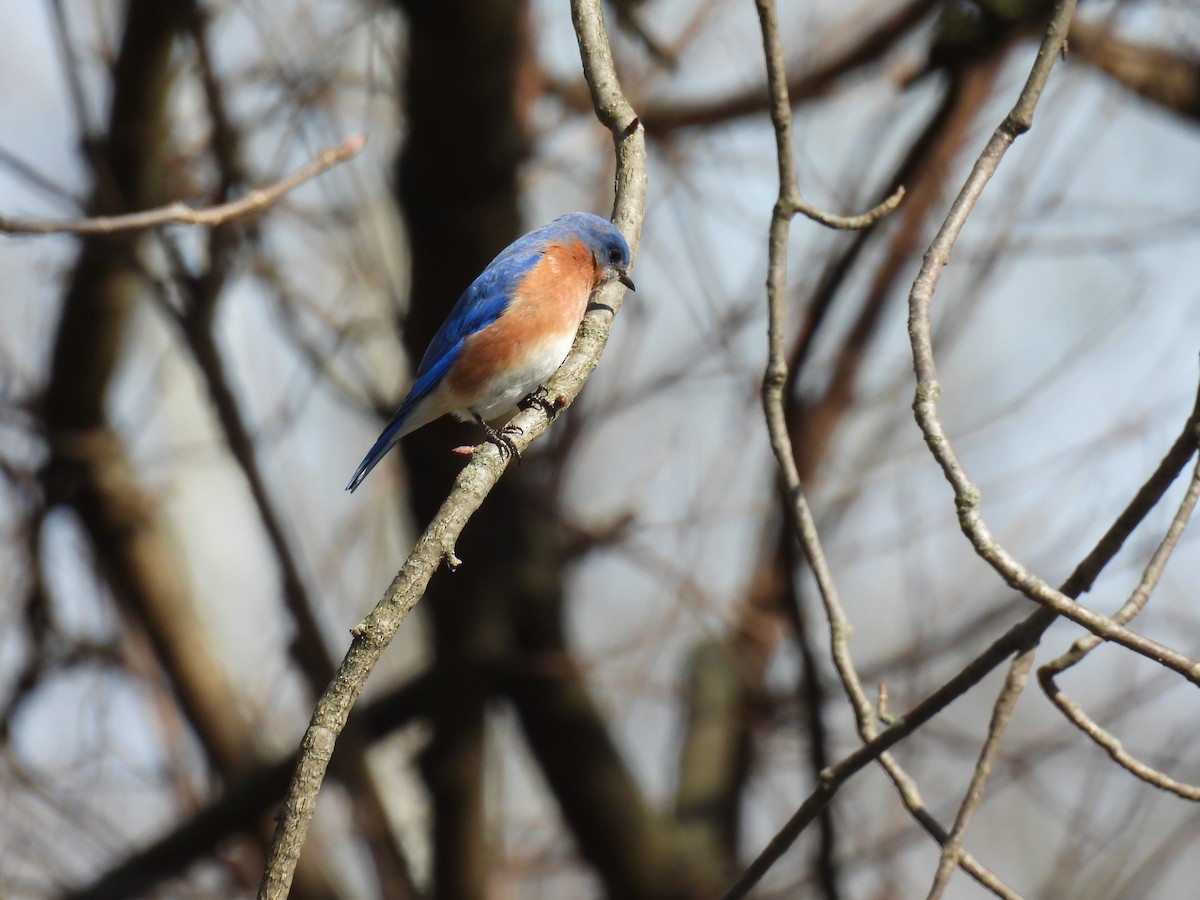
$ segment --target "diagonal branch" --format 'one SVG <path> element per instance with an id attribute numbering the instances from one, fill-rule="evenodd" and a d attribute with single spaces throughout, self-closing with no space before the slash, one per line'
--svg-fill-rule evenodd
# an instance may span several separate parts
<path id="1" fill-rule="evenodd" d="M 452 567 L 460 563 L 454 552 L 457 538 L 503 472 L 506 462 L 490 444 L 476 450 L 471 461 L 457 477 L 450 493 L 378 604 L 352 632 L 354 636 L 350 649 L 318 704 L 301 743 L 301 753 L 281 814 L 258 894 L 260 900 L 286 898 L 336 740 L 344 729 L 350 710 L 382 653 L 422 594 L 443 559 Z M 619 88 L 597 0 L 575 0 L 572 11 L 583 54 L 583 64 L 599 119 L 613 132 L 616 149 L 616 193 L 613 219 L 636 249 L 645 206 L 646 160 L 643 131 Z M 588 313 L 572 352 L 547 387 L 550 395 L 573 400 L 598 361 L 623 291 L 609 286 L 601 296 L 608 309 Z M 534 407 L 516 416 L 515 443 L 519 451 L 543 433 L 550 423 L 544 410 Z"/>
<path id="2" fill-rule="evenodd" d="M 1138 760 L 1125 750 L 1120 741 L 1091 718 L 1082 707 L 1063 692 L 1056 683 L 1057 676 L 1083 660 L 1102 641 L 1094 635 L 1090 634 L 1078 639 L 1068 652 L 1038 669 L 1038 681 L 1044 692 L 1068 719 L 1110 755 L 1114 761 L 1137 777 L 1156 787 L 1191 801 L 1200 801 L 1200 786 L 1181 782 Z M 1200 463 L 1198 463 L 1186 493 L 1165 535 L 1149 561 L 1137 586 L 1129 598 L 1113 616 L 1114 620 L 1121 623 L 1129 621 L 1143 609 L 1159 579 L 1189 520 L 1200 497 Z"/>
<path id="3" fill-rule="evenodd" d="M 952 875 L 961 863 L 964 852 L 962 846 L 967 829 L 982 801 L 984 788 L 993 770 L 1005 732 L 1014 712 L 1033 661 L 1033 653 L 1027 652 L 1018 656 L 1010 667 L 998 699 L 994 706 L 985 741 L 951 831 L 943 843 L 941 856 L 927 900 L 940 900 Z"/>
<path id="4" fill-rule="evenodd" d="M 980 681 L 1007 658 L 1033 649 L 1049 626 L 1057 619 L 1055 611 L 1042 606 L 991 644 L 954 677 L 871 740 L 824 771 L 821 782 L 725 895 L 725 900 L 744 897 L 782 855 L 850 778 L 874 760 L 883 758 L 888 749 L 913 732 Z M 1183 429 L 1158 466 L 1101 538 L 1060 587 L 1063 594 L 1074 598 L 1089 590 L 1102 570 L 1114 558 L 1137 526 L 1161 499 L 1195 453 L 1197 429 L 1200 425 L 1200 393 Z M 935 822 L 921 820 L 932 833 Z"/>
<path id="5" fill-rule="evenodd" d="M 359 153 L 367 142 L 364 134 L 349 136 L 337 146 L 323 149 L 305 164 L 281 179 L 262 188 L 254 189 L 238 199 L 206 208 L 193 208 L 180 200 L 159 208 L 126 214 L 57 220 L 23 219 L 0 215 L 0 232 L 15 235 L 38 235 L 65 233 L 84 235 L 105 235 L 117 232 L 144 230 L 170 224 L 214 226 L 264 210 L 290 191 Z"/>

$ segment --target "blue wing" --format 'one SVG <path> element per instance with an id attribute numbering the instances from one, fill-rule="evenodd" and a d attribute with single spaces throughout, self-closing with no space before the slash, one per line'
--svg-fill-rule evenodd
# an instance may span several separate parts
<path id="1" fill-rule="evenodd" d="M 466 338 L 496 321 L 508 306 L 513 292 L 542 256 L 546 243 L 544 228 L 522 237 L 499 254 L 458 299 L 446 320 L 433 337 L 417 369 L 415 381 L 407 396 L 393 416 L 346 486 L 352 493 L 398 440 L 413 409 L 441 383 L 457 358 Z"/>
<path id="2" fill-rule="evenodd" d="M 510 254 L 511 246 L 487 268 L 465 291 L 451 310 L 446 320 L 433 337 L 418 367 L 412 393 L 431 390 L 438 378 L 427 384 L 430 375 L 444 368 L 448 361 L 456 356 L 466 338 L 496 321 L 508 305 L 514 288 L 537 261 L 541 254 L 541 249 L 530 249 L 518 254 Z"/>

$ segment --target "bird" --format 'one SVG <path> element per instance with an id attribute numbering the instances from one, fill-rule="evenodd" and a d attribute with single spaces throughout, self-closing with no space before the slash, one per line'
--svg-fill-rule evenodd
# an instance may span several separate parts
<path id="1" fill-rule="evenodd" d="M 511 439 L 488 424 L 509 419 L 566 360 L 594 289 L 615 282 L 636 290 L 628 271 L 632 260 L 629 245 L 618 229 L 602 216 L 574 211 L 520 237 L 501 252 L 463 292 L 432 339 L 419 364 L 412 387 L 345 487 L 351 493 L 402 437 L 447 414 L 480 424 L 504 456 L 516 452 Z"/>

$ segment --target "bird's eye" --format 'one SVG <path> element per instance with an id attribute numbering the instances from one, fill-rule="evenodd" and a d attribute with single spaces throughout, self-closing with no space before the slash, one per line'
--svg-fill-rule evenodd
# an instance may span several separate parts
<path id="1" fill-rule="evenodd" d="M 620 249 L 616 247 L 609 248 L 608 257 L 608 261 L 613 264 L 621 263 L 622 259 L 622 255 Z"/>

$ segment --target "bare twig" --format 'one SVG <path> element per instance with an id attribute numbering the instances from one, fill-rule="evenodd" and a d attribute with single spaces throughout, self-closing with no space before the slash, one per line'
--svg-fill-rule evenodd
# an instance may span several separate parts
<path id="1" fill-rule="evenodd" d="M 454 551 L 458 535 L 500 477 L 507 463 L 491 445 L 482 445 L 456 479 L 450 493 L 377 606 L 352 632 L 354 636 L 350 649 L 318 704 L 301 743 L 301 753 L 281 814 L 258 894 L 260 900 L 286 898 L 332 751 L 354 703 L 384 649 L 423 594 L 430 579 L 443 560 L 452 565 L 459 563 Z M 619 88 L 597 0 L 573 0 L 572 14 L 581 48 L 584 69 L 600 121 L 612 130 L 616 147 L 616 189 L 614 219 L 635 250 L 639 240 L 646 194 L 646 159 L 643 131 Z M 612 314 L 598 310 L 587 315 L 572 352 L 547 387 L 551 395 L 573 400 L 597 363 L 608 334 Z M 542 434 L 550 423 L 545 411 L 535 406 L 515 417 L 514 441 L 519 451 Z M 619 308 L 622 290 L 609 287 L 602 300 L 613 311 Z"/>
<path id="2" fill-rule="evenodd" d="M 1200 686 L 1200 664 L 1186 655 L 1126 629 L 1109 618 L 1084 607 L 1053 588 L 1014 559 L 990 532 L 979 511 L 980 492 L 970 479 L 946 433 L 937 411 L 940 388 L 932 347 L 930 308 L 934 289 L 960 231 L 1010 144 L 1031 126 L 1033 113 L 1052 67 L 1062 50 L 1075 4 L 1073 0 L 1059 0 L 1031 73 L 1014 107 L 989 140 L 926 255 L 910 294 L 909 328 L 917 383 L 913 409 L 928 446 L 953 488 L 960 526 L 976 551 L 1015 590 L 1102 637 L 1156 661 Z"/>
<path id="3" fill-rule="evenodd" d="M 894 784 L 906 809 L 916 822 L 939 844 L 945 846 L 951 840 L 951 835 L 927 809 L 915 781 L 892 758 L 890 754 L 884 753 L 879 758 L 879 763 Z M 955 863 L 981 886 L 1004 900 L 1021 900 L 1021 895 L 1004 882 L 970 853 L 960 847 L 955 857 Z"/>
<path id="4" fill-rule="evenodd" d="M 263 210 L 288 192 L 359 153 L 366 144 L 366 136 L 359 134 L 347 138 L 339 145 L 321 150 L 305 164 L 280 180 L 265 187 L 252 190 L 236 200 L 205 208 L 194 208 L 180 201 L 155 209 L 120 215 L 58 220 L 42 220 L 22 219 L 0 215 L 0 232 L 14 235 L 55 234 L 101 235 L 124 231 L 142 230 L 170 224 L 181 224 L 213 226 Z"/>
<path id="5" fill-rule="evenodd" d="M 1126 751 L 1119 740 L 1087 715 L 1083 708 L 1064 693 L 1055 682 L 1056 676 L 1077 664 L 1102 641 L 1094 635 L 1086 635 L 1075 642 L 1067 653 L 1039 668 L 1038 681 L 1045 694 L 1066 716 L 1070 721 L 1107 752 L 1116 763 L 1147 783 L 1191 801 L 1200 801 L 1200 786 L 1181 782 L 1138 760 Z M 1198 462 L 1188 489 L 1165 535 L 1145 568 L 1139 583 L 1126 602 L 1113 616 L 1114 621 L 1124 623 L 1136 616 L 1145 606 L 1183 532 L 1200 496 L 1200 462 Z"/>
<path id="6" fill-rule="evenodd" d="M 771 443 L 786 494 L 788 516 L 816 580 L 829 624 L 831 654 L 845 691 L 854 710 L 858 731 L 864 743 L 877 736 L 876 715 L 854 666 L 849 647 L 851 629 L 822 550 L 814 519 L 806 501 L 786 421 L 784 394 L 789 379 L 784 337 L 785 301 L 787 282 L 786 253 L 791 218 L 798 212 L 832 228 L 866 228 L 893 210 L 904 196 L 902 187 L 877 207 L 860 216 L 842 217 L 822 212 L 801 199 L 794 162 L 791 131 L 791 113 L 782 48 L 773 0 L 757 0 L 767 66 L 771 116 L 775 132 L 780 187 L 771 222 L 767 288 L 769 315 L 769 359 L 762 390 L 762 399 Z M 881 753 L 880 760 L 915 817 L 939 840 L 945 840 L 945 832 L 922 807 L 915 785 L 894 760 Z M 1012 896 L 1012 892 L 990 872 L 971 857 L 964 857 L 964 867 L 999 895 Z M 727 896 L 740 896 L 754 884 L 743 876 Z"/>
<path id="7" fill-rule="evenodd" d="M 838 598 L 837 590 L 822 549 L 816 525 L 805 496 L 787 426 L 783 395 L 788 373 L 785 343 L 785 312 L 787 281 L 787 248 L 790 223 L 799 202 L 799 192 L 793 158 L 790 111 L 774 0 L 756 0 L 763 36 L 771 98 L 771 116 L 775 131 L 780 189 L 770 225 L 768 271 L 766 287 L 768 306 L 768 362 L 762 386 L 762 401 L 771 445 L 786 495 L 785 508 L 806 559 L 814 574 L 828 617 L 833 660 L 860 722 L 871 721 L 875 714 L 859 680 L 847 648 L 851 627 Z"/>
<path id="8" fill-rule="evenodd" d="M 992 643 L 953 678 L 902 716 L 893 717 L 891 726 L 823 772 L 822 780 L 726 895 L 726 899 L 744 897 L 852 776 L 870 763 L 883 757 L 888 749 L 913 732 L 980 681 L 1005 659 L 1032 649 L 1058 616 L 1052 609 L 1040 607 Z M 1059 590 L 1073 598 L 1089 590 L 1103 568 L 1114 558 L 1135 528 L 1155 506 L 1195 453 L 1197 429 L 1200 425 L 1200 393 L 1183 429 L 1156 469 L 1085 558 L 1076 567 Z M 932 833 L 941 827 L 921 808 L 918 820 Z M 911 809 L 921 803 L 910 782 L 901 787 L 902 793 L 911 788 L 915 795 L 905 800 Z"/>
<path id="9" fill-rule="evenodd" d="M 786 421 L 783 393 L 788 373 L 784 331 L 787 278 L 787 246 L 791 217 L 802 207 L 793 157 L 790 111 L 778 24 L 773 0 L 756 0 L 763 36 L 771 99 L 771 116 L 775 131 L 780 187 L 770 226 L 767 295 L 769 316 L 768 335 L 768 362 L 762 386 L 762 401 L 771 443 L 787 498 L 787 510 L 807 560 L 812 569 L 829 616 L 834 661 L 850 695 L 860 721 L 870 721 L 874 715 L 848 653 L 849 624 L 842 609 L 803 490 Z M 893 209 L 902 194 L 901 189 L 890 199 L 862 216 L 845 219 L 818 212 L 810 217 L 834 227 L 864 227 Z M 842 225 L 831 224 L 830 219 L 841 221 Z"/>
<path id="10" fill-rule="evenodd" d="M 1033 655 L 1027 652 L 1020 655 L 1010 667 L 997 702 L 994 707 L 986 738 L 966 793 L 960 807 L 948 839 L 943 845 L 942 853 L 928 897 L 933 900 L 942 896 L 951 876 L 961 862 L 963 838 L 975 812 L 982 801 L 984 788 L 993 768 L 1005 731 L 1014 711 L 1033 661 Z"/>
<path id="11" fill-rule="evenodd" d="M 847 780 L 870 761 L 884 759 L 887 749 L 924 723 L 1013 652 L 1021 653 L 1034 645 L 1060 612 L 1109 638 L 1150 654 L 1195 682 L 1200 669 L 1186 657 L 1122 629 L 1105 618 L 1080 608 L 1064 595 L 1039 582 L 1003 554 L 1001 572 L 1010 584 L 1025 593 L 1056 594 L 1067 602 L 1038 610 L 995 642 L 949 682 L 882 733 L 822 773 L 821 782 L 726 895 L 727 900 L 745 896 Z M 955 489 L 963 525 L 974 544 L 1004 554 L 988 533 L 974 530 L 983 524 L 974 513 L 979 493 L 968 481 L 936 418 L 937 381 L 933 362 L 928 309 L 937 276 L 966 217 L 1009 143 L 1030 126 L 1034 106 L 1056 56 L 1060 53 L 1075 3 L 1065 0 L 1056 9 L 1029 79 L 1013 110 L 990 141 L 927 256 L 911 300 L 910 328 L 919 383 L 917 398 L 918 419 L 935 454 Z M 1088 589 L 1099 571 L 1165 489 L 1182 463 L 1179 441 L 1152 478 L 1062 588 L 1076 595 Z M 781 179 L 793 177 L 788 138 L 780 136 L 777 124 Z M 786 230 L 776 224 L 787 215 L 786 205 L 779 203 L 772 222 L 772 252 L 776 250 L 776 228 L 786 237 Z M 772 22 L 770 0 L 757 0 L 765 34 Z M 902 792 L 913 787 L 910 810 L 919 803 L 914 786 L 904 778 Z M 933 833 L 935 825 L 922 808 L 918 818 Z M 784 476 L 795 465 L 789 458 L 779 459 Z M 1018 679 L 1024 678 L 1019 665 L 1013 671 Z M 995 746 L 987 746 L 984 757 L 994 753 Z M 1008 712 L 998 709 L 1001 724 Z M 1016 690 L 1004 694 L 1015 700 Z M 772 442 L 778 458 L 781 449 Z M 777 276 L 772 262 L 772 281 Z"/>
<path id="12" fill-rule="evenodd" d="M 795 167 L 791 135 L 791 108 L 788 91 L 787 76 L 777 18 L 773 0 L 756 0 L 763 36 L 764 50 L 767 67 L 771 118 L 774 126 L 780 185 L 780 191 L 772 221 L 771 248 L 774 252 L 776 236 L 780 229 L 786 239 L 787 223 L 797 212 L 831 228 L 856 230 L 865 228 L 884 217 L 898 206 L 904 194 L 903 186 L 897 187 L 893 194 L 867 212 L 854 216 L 842 216 L 821 210 L 802 199 Z M 780 221 L 784 224 L 781 229 L 775 224 Z M 782 270 L 786 285 L 786 270 Z M 772 266 L 772 272 L 780 267 Z"/>

